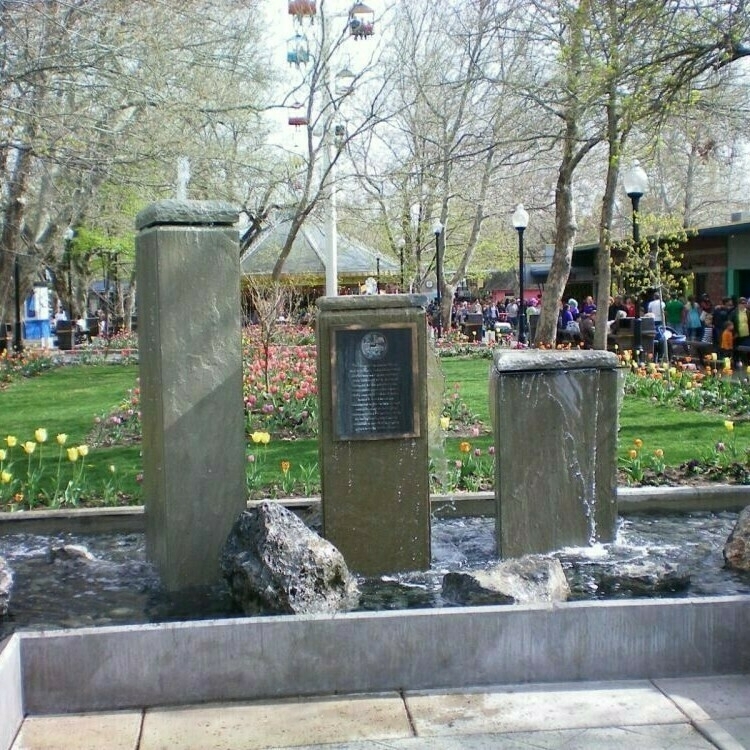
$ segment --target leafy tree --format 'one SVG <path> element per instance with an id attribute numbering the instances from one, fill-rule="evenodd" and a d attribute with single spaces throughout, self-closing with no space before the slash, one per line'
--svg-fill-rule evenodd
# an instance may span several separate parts
<path id="1" fill-rule="evenodd" d="M 684 272 L 684 253 L 682 249 L 691 232 L 683 228 L 679 217 L 670 219 L 659 216 L 641 214 L 638 219 L 645 230 L 646 236 L 637 244 L 630 238 L 619 241 L 613 248 L 612 261 L 612 269 L 615 282 L 615 290 L 618 294 L 627 295 L 640 300 L 644 299 L 647 293 L 657 290 L 665 298 L 667 294 L 686 294 L 692 282 L 692 275 Z"/>
<path id="2" fill-rule="evenodd" d="M 44 3 L 3 3 L 0 7 L 0 89 L 6 114 L 0 125 L 0 278 L 7 279 L 16 254 L 24 256 L 23 292 L 32 277 L 61 277 L 65 262 L 65 244 L 61 238 L 66 227 L 97 226 L 103 231 L 122 220 L 133 221 L 121 210 L 124 203 L 103 199 L 102 192 L 138 193 L 142 202 L 174 193 L 172 177 L 178 155 L 189 155 L 194 161 L 196 197 L 215 196 L 217 184 L 237 189 L 241 182 L 230 163 L 246 167 L 250 159 L 240 160 L 253 147 L 252 120 L 263 104 L 256 85 L 263 82 L 262 60 L 252 39 L 260 33 L 256 2 L 241 4 L 231 0 L 172 5 L 113 2 L 51 0 Z M 0 318 L 7 314 L 11 289 L 0 286 Z"/>

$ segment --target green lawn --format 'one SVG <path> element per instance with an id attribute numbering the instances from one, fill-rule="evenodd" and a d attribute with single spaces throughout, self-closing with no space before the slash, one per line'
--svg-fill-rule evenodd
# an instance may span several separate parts
<path id="1" fill-rule="evenodd" d="M 0 390 L 0 440 L 10 433 L 23 440 L 32 439 L 35 428 L 45 427 L 52 438 L 59 433 L 67 433 L 73 442 L 81 443 L 92 428 L 95 417 L 107 413 L 123 400 L 129 389 L 134 387 L 138 372 L 137 365 L 111 365 L 89 366 L 82 365 L 56 368 L 37 376 L 16 381 L 6 390 Z"/>
<path id="2" fill-rule="evenodd" d="M 97 417 L 105 415 L 122 403 L 137 379 L 137 365 L 80 365 L 53 369 L 35 377 L 19 380 L 0 392 L 0 448 L 5 448 L 7 435 L 15 435 L 20 442 L 34 439 L 34 431 L 40 427 L 47 429 L 49 439 L 39 453 L 32 454 L 30 462 L 16 447 L 14 471 L 20 474 L 29 465 L 42 467 L 47 481 L 52 480 L 59 466 L 66 472 L 73 469 L 65 461 L 65 454 L 54 441 L 58 433 L 68 434 L 67 446 L 85 443 Z M 662 449 L 666 465 L 676 465 L 709 453 L 718 440 L 728 440 L 723 415 L 681 411 L 656 405 L 644 399 L 626 397 L 620 416 L 619 455 L 626 456 L 636 438 L 643 440 L 645 452 Z M 318 491 L 318 445 L 315 439 L 285 440 L 274 438 L 265 447 L 248 441 L 247 451 L 255 461 L 248 462 L 249 486 L 276 495 L 290 494 L 292 482 L 309 492 Z M 455 459 L 466 458 L 458 451 L 461 441 L 470 441 L 472 451 L 480 449 L 483 459 L 493 441 L 489 421 L 489 359 L 442 359 L 447 391 L 451 391 L 458 382 L 460 397 L 482 424 L 480 437 L 448 437 L 445 441 L 445 452 L 449 466 Z M 140 502 L 140 487 L 136 480 L 142 465 L 140 445 L 93 448 L 85 459 L 85 471 L 91 487 L 97 490 L 112 482 L 114 466 L 118 487 L 135 502 Z M 737 421 L 733 436 L 741 450 L 750 443 L 750 422 Z M 281 462 L 289 462 L 291 468 L 285 480 L 281 470 Z"/>
<path id="3" fill-rule="evenodd" d="M 135 386 L 139 368 L 133 365 L 82 365 L 55 368 L 37 376 L 18 380 L 0 393 L 0 448 L 7 448 L 6 437 L 12 435 L 20 442 L 33 441 L 36 428 L 45 428 L 48 434 L 48 442 L 42 446 L 27 460 L 17 445 L 15 449 L 15 466 L 8 466 L 15 474 L 26 473 L 28 466 L 36 467 L 41 463 L 44 479 L 42 486 L 48 490 L 55 485 L 59 468 L 63 486 L 75 471 L 67 460 L 66 453 L 56 442 L 57 434 L 68 435 L 65 448 L 86 443 L 96 417 L 104 416 L 121 403 L 129 390 Z M 85 473 L 89 486 L 98 491 L 115 480 L 122 491 L 131 494 L 138 494 L 137 474 L 141 471 L 140 446 L 115 446 L 91 450 L 85 459 Z M 115 466 L 115 476 L 110 470 Z"/>
<path id="4" fill-rule="evenodd" d="M 726 440 L 728 436 L 724 426 L 725 416 L 714 413 L 683 411 L 657 405 L 645 399 L 628 396 L 624 401 L 620 414 L 619 455 L 624 457 L 632 447 L 635 439 L 643 439 L 643 450 L 649 453 L 656 449 L 664 450 L 664 460 L 667 465 L 676 466 L 693 458 L 698 458 L 711 450 L 718 440 Z M 447 384 L 461 383 L 460 393 L 482 421 L 489 425 L 489 394 L 488 381 L 490 365 L 487 360 L 456 358 L 442 359 L 442 364 Z M 736 420 L 734 434 L 738 445 L 750 446 L 750 423 Z"/>

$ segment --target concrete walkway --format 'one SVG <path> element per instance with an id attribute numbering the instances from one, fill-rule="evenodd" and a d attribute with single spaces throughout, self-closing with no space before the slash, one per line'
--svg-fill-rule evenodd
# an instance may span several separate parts
<path id="1" fill-rule="evenodd" d="M 612 682 L 503 686 L 455 692 L 441 691 L 378 694 L 194 706 L 79 715 L 27 717 L 11 750 L 254 750 L 273 748 L 327 748 L 331 750 L 421 749 L 444 748 L 451 750 L 571 749 L 642 750 L 721 748 L 727 750 L 750 748 L 750 675 Z"/>

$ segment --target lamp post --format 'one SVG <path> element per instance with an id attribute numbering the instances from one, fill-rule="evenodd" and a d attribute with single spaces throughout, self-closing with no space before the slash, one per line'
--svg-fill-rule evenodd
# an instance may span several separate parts
<path id="1" fill-rule="evenodd" d="M 14 282 L 15 304 L 15 321 L 14 328 L 13 349 L 17 354 L 23 351 L 22 325 L 21 316 L 20 278 L 19 255 L 16 253 L 14 261 Z"/>
<path id="2" fill-rule="evenodd" d="M 71 250 L 71 245 L 75 235 L 75 231 L 72 227 L 68 226 L 63 235 L 65 246 L 65 258 L 67 274 L 68 318 L 73 321 L 72 294 L 72 273 Z"/>
<path id="3" fill-rule="evenodd" d="M 433 227 L 433 232 L 435 236 L 436 248 L 436 265 L 437 287 L 436 294 L 437 316 L 436 337 L 441 339 L 442 333 L 442 263 L 441 244 L 440 239 L 444 229 L 443 224 L 437 220 Z"/>
<path id="4" fill-rule="evenodd" d="M 522 204 L 518 204 L 512 218 L 512 223 L 518 234 L 519 260 L 519 299 L 518 322 L 518 343 L 525 343 L 525 338 L 524 325 L 525 321 L 524 300 L 524 256 L 523 235 L 528 223 L 529 216 Z"/>
<path id="5" fill-rule="evenodd" d="M 639 161 L 635 160 L 630 168 L 623 174 L 623 183 L 626 194 L 631 199 L 632 209 L 632 233 L 634 245 L 640 243 L 639 221 L 638 210 L 640 200 L 648 188 L 648 176 L 640 165 Z M 642 330 L 640 300 L 636 295 L 636 308 L 633 326 L 633 346 L 637 359 L 640 360 L 642 352 Z"/>

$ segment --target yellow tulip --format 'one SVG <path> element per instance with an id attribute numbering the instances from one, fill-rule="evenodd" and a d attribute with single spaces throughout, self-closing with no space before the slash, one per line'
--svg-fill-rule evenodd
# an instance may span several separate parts
<path id="1" fill-rule="evenodd" d="M 632 448 L 629 452 L 629 457 L 631 460 L 637 458 L 637 451 L 633 449 Z"/>
<path id="2" fill-rule="evenodd" d="M 22 446 L 23 450 L 29 455 L 33 453 L 36 447 L 36 443 L 35 443 L 31 441 L 26 441 Z"/>
<path id="3" fill-rule="evenodd" d="M 84 457 L 88 455 L 89 449 L 87 445 L 83 444 L 78 446 L 77 451 L 78 449 L 78 454 L 82 457 Z"/>
<path id="4" fill-rule="evenodd" d="M 446 416 L 441 416 L 439 422 L 440 420 L 440 425 L 442 429 L 446 430 L 449 428 L 450 424 L 450 417 Z"/>
<path id="5" fill-rule="evenodd" d="M 291 465 L 289 461 L 281 461 L 280 465 L 283 473 L 285 475 L 289 472 L 290 468 Z"/>
<path id="6" fill-rule="evenodd" d="M 79 455 L 77 447 L 71 447 L 67 449 L 67 454 L 68 460 L 72 462 L 77 462 Z"/>
<path id="7" fill-rule="evenodd" d="M 460 452 L 465 453 L 469 453 L 471 450 L 471 446 L 469 442 L 464 441 L 459 444 L 459 448 Z"/>
<path id="8" fill-rule="evenodd" d="M 0 472 L 0 483 L 5 484 L 9 484 L 12 479 L 12 475 L 10 472 L 4 470 L 4 471 Z"/>
<path id="9" fill-rule="evenodd" d="M 48 434 L 46 429 L 42 428 L 36 428 L 34 435 L 36 442 L 41 444 L 46 442 L 48 438 Z"/>
<path id="10" fill-rule="evenodd" d="M 656 449 L 654 452 L 655 457 L 659 459 L 663 458 L 664 454 L 663 450 L 661 449 Z"/>
<path id="11" fill-rule="evenodd" d="M 734 425 L 733 421 L 727 420 L 723 422 L 725 427 L 728 431 L 733 431 L 734 427 Z"/>
<path id="12" fill-rule="evenodd" d="M 257 444 L 267 444 L 270 440 L 270 434 L 267 432 L 263 432 L 257 431 L 253 433 L 252 432 L 251 437 L 252 441 Z"/>
<path id="13" fill-rule="evenodd" d="M 642 448 L 643 444 L 643 441 L 639 438 L 638 438 L 634 440 L 634 444 L 636 448 L 637 449 L 638 449 Z"/>
<path id="14" fill-rule="evenodd" d="M 4 461 L 6 459 L 7 455 L 7 453 L 5 449 L 0 449 L 0 461 Z"/>
<path id="15" fill-rule="evenodd" d="M 6 442 L 9 448 L 16 447 L 17 443 L 17 439 L 15 436 L 9 435 L 6 438 Z"/>
<path id="16" fill-rule="evenodd" d="M 69 435 L 62 433 L 56 436 L 56 442 L 61 446 L 65 444 Z"/>

